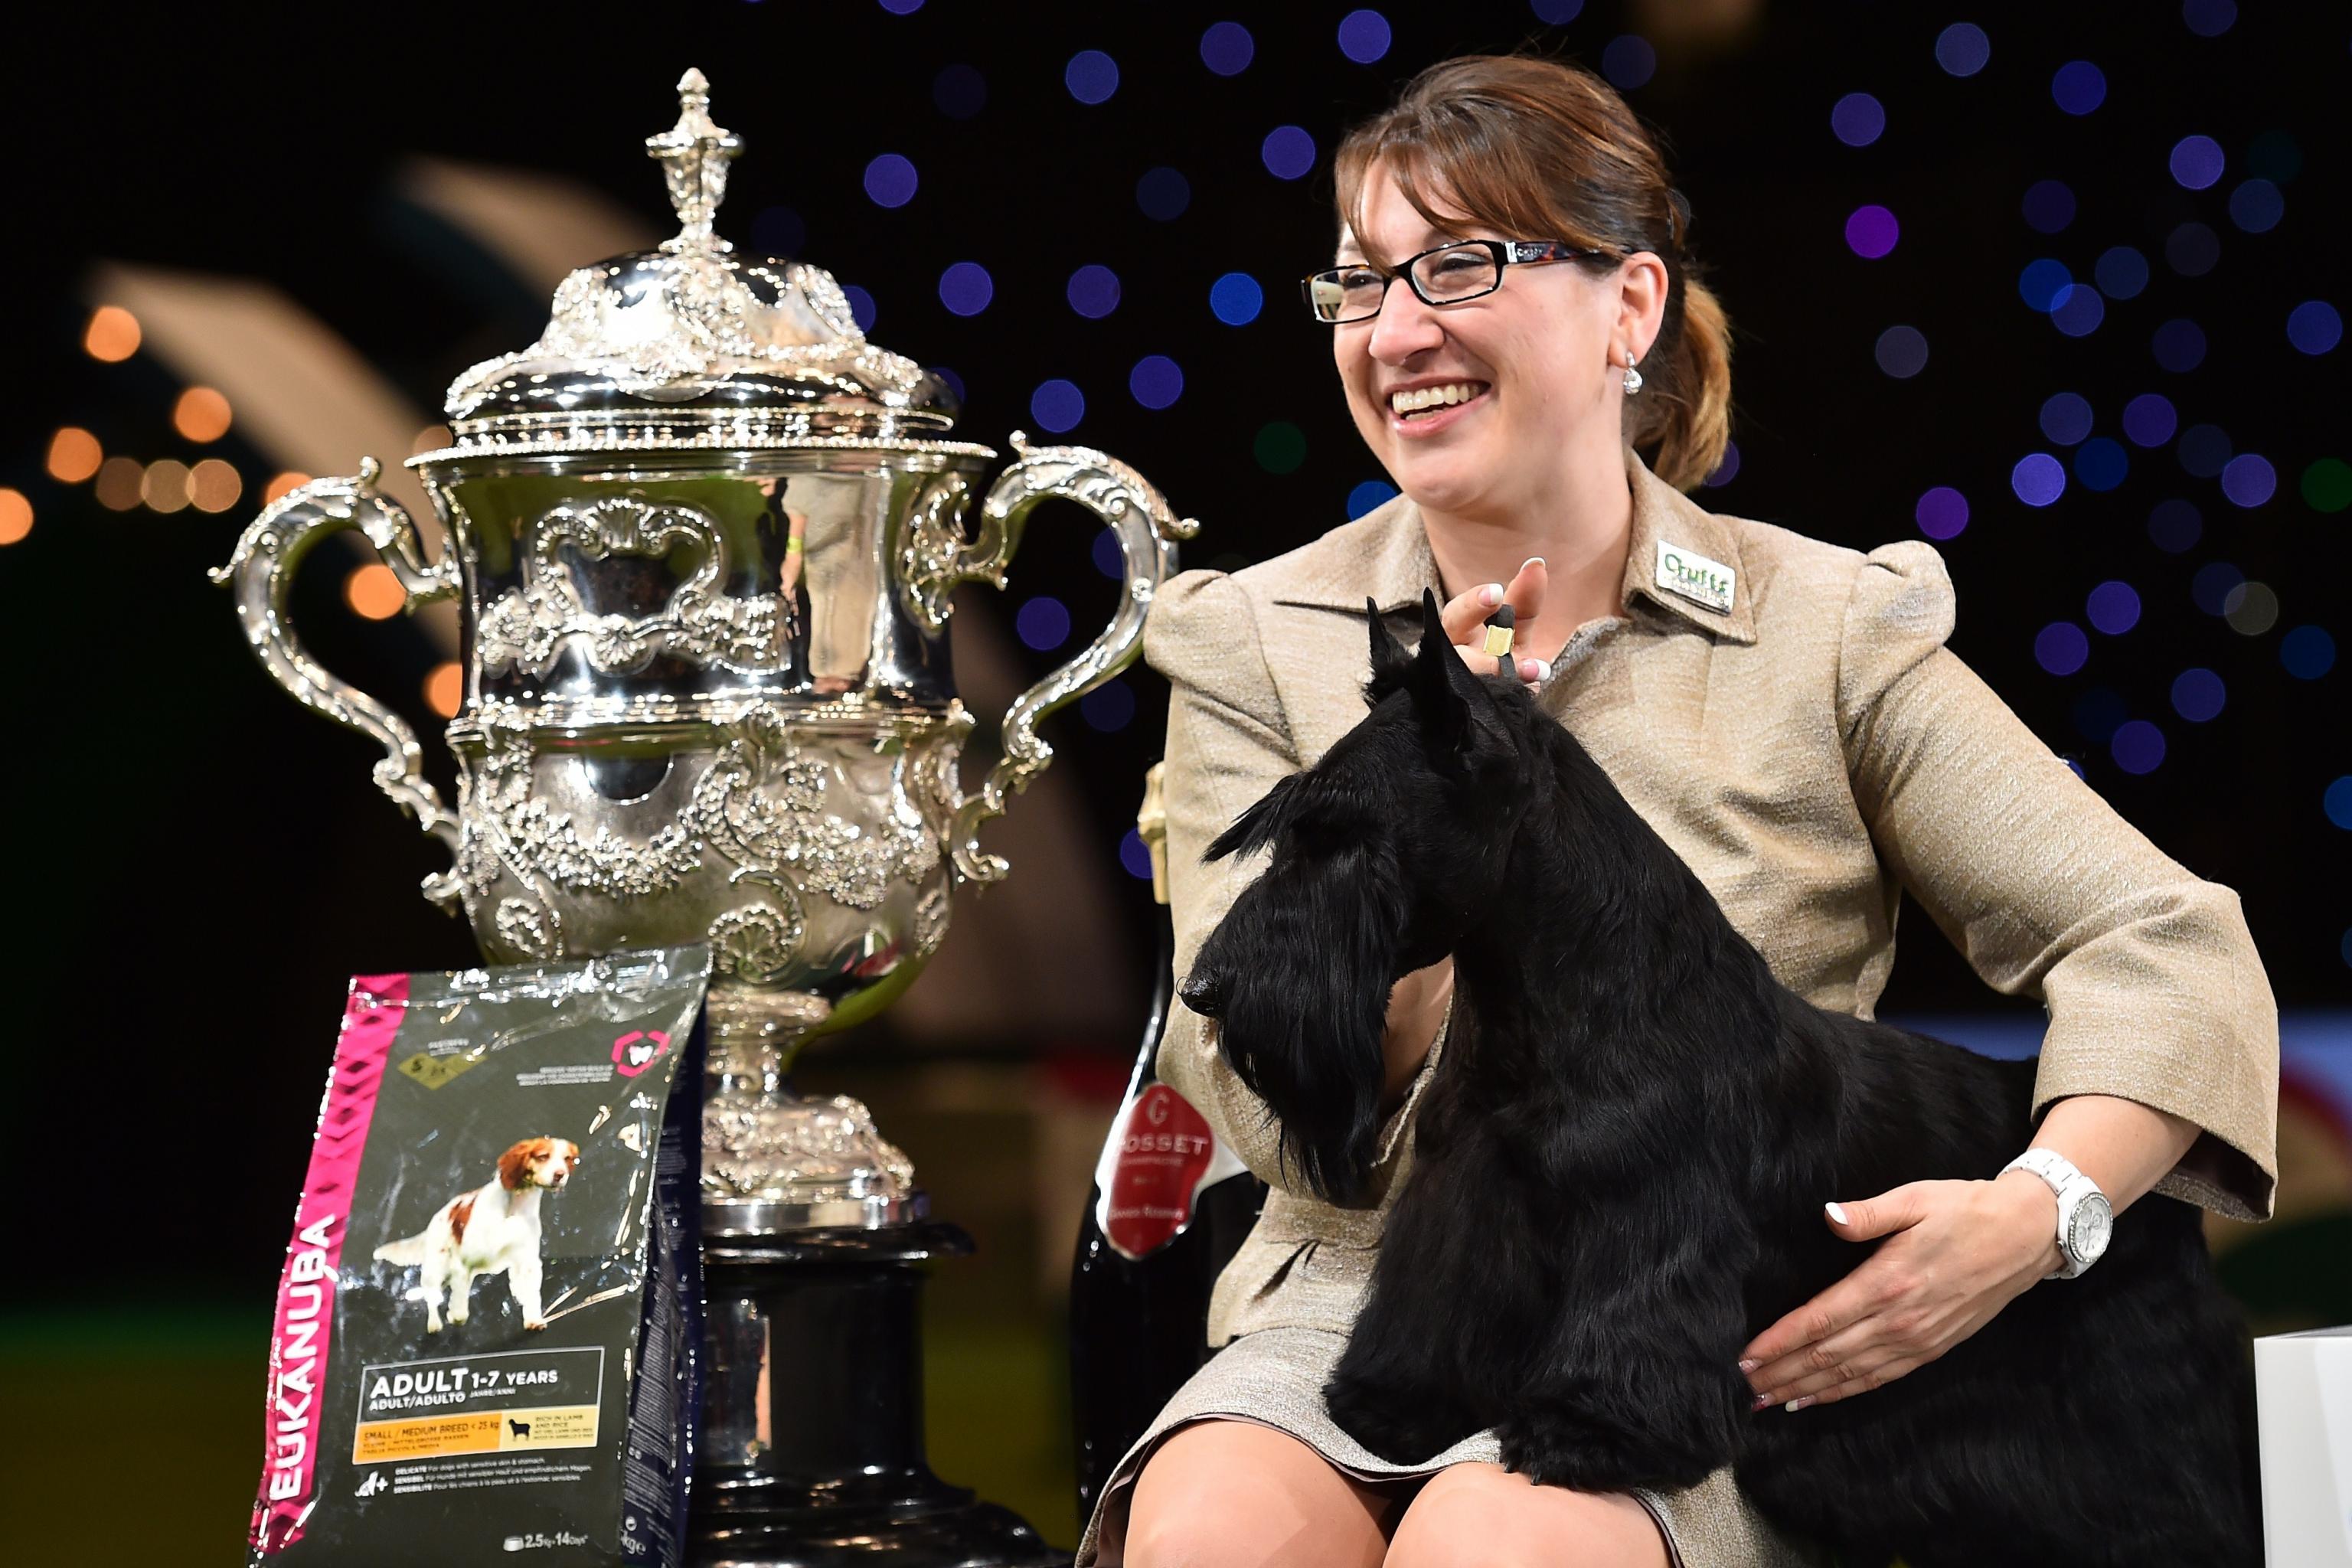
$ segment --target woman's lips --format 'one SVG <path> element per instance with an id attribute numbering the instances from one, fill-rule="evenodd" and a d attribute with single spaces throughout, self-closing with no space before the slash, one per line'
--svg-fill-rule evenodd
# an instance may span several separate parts
<path id="1" fill-rule="evenodd" d="M 1480 407 L 1492 394 L 1491 384 L 1482 386 L 1473 397 L 1465 401 L 1408 416 L 1399 415 L 1391 405 L 1387 412 L 1387 423 L 1392 433 L 1408 437 L 1425 437 L 1443 431 Z"/>

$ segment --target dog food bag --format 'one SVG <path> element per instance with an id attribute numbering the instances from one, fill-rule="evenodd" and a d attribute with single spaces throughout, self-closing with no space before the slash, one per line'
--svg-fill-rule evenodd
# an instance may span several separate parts
<path id="1" fill-rule="evenodd" d="M 352 979 L 278 1294 L 270 1350 L 264 1466 L 249 1535 L 249 1565 L 483 1563 L 669 1565 L 681 1560 L 701 1302 L 695 1223 L 699 1155 L 696 1030 L 709 973 L 709 949 L 697 945 L 588 961 Z"/>

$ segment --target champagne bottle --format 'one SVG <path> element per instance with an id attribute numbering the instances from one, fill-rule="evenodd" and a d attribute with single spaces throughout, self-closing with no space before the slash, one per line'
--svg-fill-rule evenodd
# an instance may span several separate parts
<path id="1" fill-rule="evenodd" d="M 1098 1159 L 1091 1198 L 1081 1225 L 1070 1290 L 1072 1375 L 1079 1518 L 1087 1518 L 1112 1468 L 1182 1383 L 1207 1359 L 1206 1318 L 1210 1289 L 1256 1219 L 1265 1188 L 1217 1138 L 1199 1111 L 1156 1074 L 1156 1057 L 1173 1000 L 1174 939 L 1168 891 L 1161 763 L 1150 768 L 1137 830 L 1150 856 L 1159 948 L 1152 996 L 1135 1066 Z"/>

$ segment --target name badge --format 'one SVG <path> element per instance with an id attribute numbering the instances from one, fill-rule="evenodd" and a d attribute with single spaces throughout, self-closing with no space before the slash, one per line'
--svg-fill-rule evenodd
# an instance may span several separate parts
<path id="1" fill-rule="evenodd" d="M 1712 611 L 1729 612 L 1737 583 L 1734 569 L 1665 541 L 1658 542 L 1654 583 L 1659 589 L 1678 595 Z"/>

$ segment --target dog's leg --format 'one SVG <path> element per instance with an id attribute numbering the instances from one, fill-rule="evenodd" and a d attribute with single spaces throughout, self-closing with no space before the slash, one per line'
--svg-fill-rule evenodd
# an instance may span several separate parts
<path id="1" fill-rule="evenodd" d="M 451 1277 L 451 1297 L 448 1311 L 448 1320 L 453 1325 L 464 1325 L 470 1316 L 470 1295 L 475 1278 L 474 1271 L 458 1261 Z"/>
<path id="2" fill-rule="evenodd" d="M 543 1330 L 546 1326 L 541 1305 L 541 1262 L 534 1253 L 514 1258 L 508 1270 L 509 1289 L 522 1315 L 524 1329 L 531 1331 Z"/>
<path id="3" fill-rule="evenodd" d="M 426 1332 L 438 1333 L 444 1326 L 442 1302 L 446 1279 L 445 1256 L 435 1251 L 429 1247 L 421 1270 L 420 1286 L 427 1309 Z"/>

